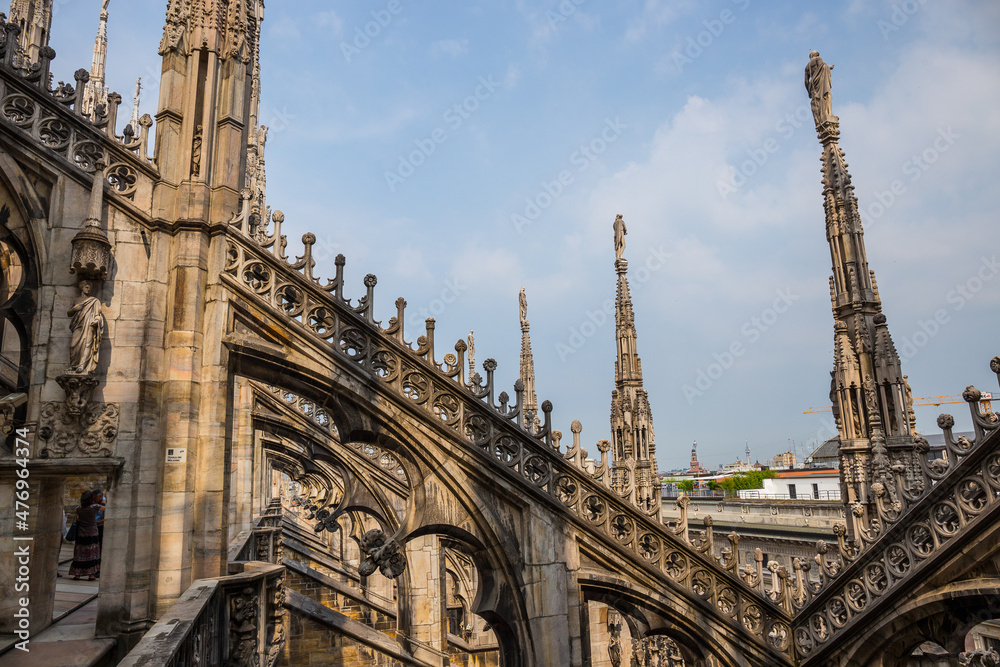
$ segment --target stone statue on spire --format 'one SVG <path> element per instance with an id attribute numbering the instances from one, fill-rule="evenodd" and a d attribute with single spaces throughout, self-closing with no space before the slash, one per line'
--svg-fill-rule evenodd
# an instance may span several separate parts
<path id="1" fill-rule="evenodd" d="M 614 241 L 615 245 L 616 259 L 622 259 L 625 245 L 625 240 L 624 238 L 627 233 L 626 227 L 623 218 L 622 214 L 618 214 L 613 224 L 614 232 Z"/>
<path id="2" fill-rule="evenodd" d="M 475 375 L 475 342 L 473 330 L 470 330 L 468 337 L 468 348 L 469 356 L 468 354 L 469 372 L 469 384 L 473 383 L 473 379 Z"/>
<path id="3" fill-rule="evenodd" d="M 141 77 L 138 77 L 136 81 L 133 99 L 133 105 L 132 114 L 128 126 L 131 127 L 133 136 L 138 136 L 140 131 L 139 115 L 140 97 L 142 87 L 141 84 Z"/>
<path id="4" fill-rule="evenodd" d="M 520 325 L 522 335 L 522 342 L 520 360 L 520 380 L 523 385 L 524 397 L 524 425 L 531 432 L 537 432 L 540 427 L 540 420 L 538 416 L 538 404 L 535 389 L 535 374 L 530 340 L 529 325 L 527 318 L 527 302 L 524 286 L 519 291 Z"/>
<path id="5" fill-rule="evenodd" d="M 810 59 L 805 69 L 805 85 L 811 101 L 811 107 L 817 128 L 823 123 L 838 120 L 832 113 L 831 80 L 831 70 L 835 67 L 824 62 L 817 50 L 810 52 Z"/>

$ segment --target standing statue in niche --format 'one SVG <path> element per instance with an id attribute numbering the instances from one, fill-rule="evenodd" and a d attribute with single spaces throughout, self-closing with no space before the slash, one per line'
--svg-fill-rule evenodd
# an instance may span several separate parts
<path id="1" fill-rule="evenodd" d="M 838 120 L 832 113 L 831 80 L 831 70 L 835 67 L 824 62 L 817 51 L 811 51 L 810 59 L 805 69 L 805 85 L 811 101 L 811 106 L 817 128 L 823 123 Z"/>
<path id="2" fill-rule="evenodd" d="M 624 238 L 627 233 L 626 227 L 622 215 L 618 214 L 613 226 L 614 230 L 614 241 L 615 245 L 616 259 L 622 259 L 625 245 L 625 240 Z"/>
<path id="3" fill-rule="evenodd" d="M 200 176 L 203 136 L 203 129 L 202 125 L 198 125 L 193 139 L 191 163 L 191 178 L 197 178 Z"/>
<path id="4" fill-rule="evenodd" d="M 622 649 L 621 642 L 618 632 L 614 631 L 610 636 L 608 652 L 612 667 L 621 667 L 621 653 Z"/>
<path id="5" fill-rule="evenodd" d="M 94 285 L 88 280 L 82 280 L 79 284 L 81 296 L 66 314 L 72 317 L 71 324 L 70 373 L 79 374 L 88 374 L 93 372 L 98 365 L 100 345 L 103 337 L 105 323 L 99 298 L 90 295 Z"/>
<path id="6" fill-rule="evenodd" d="M 621 618 L 616 615 L 609 614 L 607 622 L 607 629 L 609 633 L 609 643 L 608 648 L 609 658 L 613 667 L 621 667 L 622 652 L 621 631 L 622 626 L 621 622 Z"/>

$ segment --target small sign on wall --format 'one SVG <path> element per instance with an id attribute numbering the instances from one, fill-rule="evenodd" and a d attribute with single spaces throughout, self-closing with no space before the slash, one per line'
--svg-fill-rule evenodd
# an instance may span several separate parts
<path id="1" fill-rule="evenodd" d="M 166 451 L 166 463 L 182 463 L 186 462 L 186 448 L 168 448 Z"/>

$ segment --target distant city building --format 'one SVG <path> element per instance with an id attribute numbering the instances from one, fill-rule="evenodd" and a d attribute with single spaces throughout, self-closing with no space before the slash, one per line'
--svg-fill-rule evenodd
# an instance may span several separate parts
<path id="1" fill-rule="evenodd" d="M 748 462 L 737 459 L 736 461 L 730 464 L 725 464 L 720 467 L 720 472 L 727 473 L 744 473 L 759 469 L 762 467 L 758 464 L 749 464 Z"/>
<path id="2" fill-rule="evenodd" d="M 818 468 L 822 469 L 835 468 L 839 468 L 839 436 L 830 439 L 826 441 L 805 458 L 804 462 L 805 468 Z"/>
<path id="3" fill-rule="evenodd" d="M 776 469 L 791 469 L 795 467 L 797 459 L 795 453 L 790 451 L 786 451 L 780 454 L 779 454 L 774 457 L 772 467 Z"/>
<path id="4" fill-rule="evenodd" d="M 763 489 L 739 490 L 740 499 L 763 499 L 786 500 L 806 499 L 817 500 L 840 500 L 840 474 L 838 469 L 819 470 L 815 469 L 802 469 L 777 472 L 775 478 L 763 479 Z"/>

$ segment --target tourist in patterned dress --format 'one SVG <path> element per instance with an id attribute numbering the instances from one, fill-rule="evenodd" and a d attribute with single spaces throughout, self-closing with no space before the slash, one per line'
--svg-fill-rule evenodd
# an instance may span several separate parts
<path id="1" fill-rule="evenodd" d="M 74 550 L 74 559 L 68 574 L 78 581 L 83 576 L 87 576 L 89 580 L 95 580 L 100 567 L 100 549 L 97 516 L 101 507 L 93 502 L 93 495 L 91 491 L 86 491 L 81 496 L 81 502 L 77 510 L 77 532 Z"/>

